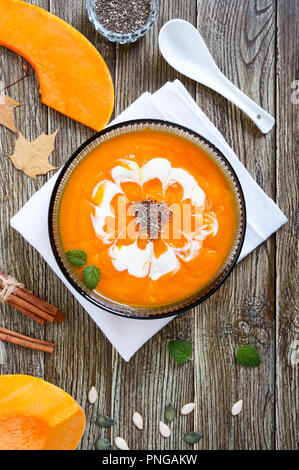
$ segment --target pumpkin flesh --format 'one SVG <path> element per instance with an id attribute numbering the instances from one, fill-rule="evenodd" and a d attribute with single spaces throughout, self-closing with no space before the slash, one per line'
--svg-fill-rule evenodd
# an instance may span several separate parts
<path id="1" fill-rule="evenodd" d="M 42 450 L 45 444 L 49 430 L 47 423 L 35 417 L 27 416 L 9 415 L 0 417 L 0 428 L 1 432 L 0 439 L 0 450 Z"/>
<path id="2" fill-rule="evenodd" d="M 0 46 L 4 46 L 24 57 L 34 68 L 39 80 L 42 102 L 71 118 L 76 120 L 96 130 L 101 130 L 108 123 L 112 113 L 114 101 L 114 90 L 110 73 L 101 55 L 96 49 L 80 32 L 58 17 L 42 9 L 19 0 L 0 0 Z"/>
<path id="3" fill-rule="evenodd" d="M 41 379 L 24 375 L 2 375 L 0 379 L 0 450 L 73 450 L 77 447 L 85 428 L 85 416 L 84 412 L 75 400 L 61 389 Z"/>

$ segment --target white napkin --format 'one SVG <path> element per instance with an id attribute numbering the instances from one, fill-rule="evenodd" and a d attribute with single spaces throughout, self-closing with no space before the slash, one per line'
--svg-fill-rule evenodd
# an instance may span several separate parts
<path id="1" fill-rule="evenodd" d="M 180 124 L 197 132 L 206 138 L 222 151 L 232 165 L 238 176 L 245 195 L 247 211 L 247 225 L 245 241 L 240 257 L 241 259 L 263 242 L 282 225 L 288 220 L 275 204 L 262 190 L 252 178 L 222 136 L 194 101 L 180 81 L 176 81 L 172 83 L 168 82 L 154 94 L 146 92 L 114 120 L 111 124 L 138 118 L 153 118 L 166 120 Z M 117 350 L 124 360 L 128 361 L 143 344 L 175 317 L 153 320 L 137 320 L 122 318 L 106 312 L 94 306 L 86 300 L 73 289 L 60 271 L 52 253 L 49 240 L 47 222 L 49 202 L 52 189 L 55 183 L 59 172 L 57 172 L 25 205 L 11 220 L 11 226 L 19 232 L 38 251 L 85 309 Z"/>

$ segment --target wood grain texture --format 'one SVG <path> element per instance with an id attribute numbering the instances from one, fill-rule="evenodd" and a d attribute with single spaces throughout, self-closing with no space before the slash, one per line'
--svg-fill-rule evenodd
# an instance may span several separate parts
<path id="1" fill-rule="evenodd" d="M 99 430 L 95 422 L 97 416 L 103 410 L 110 415 L 111 393 L 111 345 L 87 314 L 52 272 L 48 268 L 52 290 L 58 292 L 61 298 L 56 302 L 63 302 L 63 308 L 67 315 L 67 321 L 62 324 L 62 328 L 57 327 L 55 338 L 59 348 L 59 353 L 53 358 L 46 358 L 45 367 L 45 377 L 49 382 L 59 383 L 61 387 L 73 395 L 84 408 L 87 415 L 87 429 L 80 445 L 80 449 L 92 449 Z M 115 50 L 114 46 L 100 38 L 95 32 L 87 17 L 85 9 L 85 2 L 75 2 L 71 0 L 59 1 L 49 0 L 49 11 L 66 20 L 85 35 L 101 52 L 109 68 L 114 80 L 114 72 Z M 49 133 L 59 127 L 57 151 L 61 166 L 79 145 L 95 132 L 49 108 L 48 113 L 48 119 Z M 100 391 L 100 398 L 95 406 L 91 406 L 87 400 L 87 393 L 93 385 Z"/>
<path id="2" fill-rule="evenodd" d="M 206 302 L 197 308 L 195 314 L 198 339 L 198 350 L 195 373 L 200 405 L 197 418 L 204 435 L 202 446 L 207 449 L 268 449 L 274 447 L 274 352 L 275 346 L 274 323 L 275 300 L 274 281 L 274 261 L 275 251 L 274 240 L 270 239 L 237 265 L 227 282 Z M 275 114 L 275 74 L 273 54 L 267 52 L 275 50 L 275 2 L 242 2 L 234 1 L 224 2 L 216 0 L 199 4 L 197 25 L 219 67 L 228 78 L 272 114 Z M 247 169 L 269 196 L 275 198 L 275 160 L 272 155 L 276 144 L 274 131 L 264 137 L 246 115 L 228 101 L 203 86 L 197 85 L 197 102 L 221 131 Z M 243 368 L 235 365 L 235 354 L 238 347 L 251 342 L 259 348 L 262 358 L 262 365 L 257 369 Z M 243 413 L 237 417 L 231 416 L 231 407 L 239 398 L 244 400 Z"/>
<path id="3" fill-rule="evenodd" d="M 289 220 L 285 230 L 278 231 L 277 238 L 277 276 L 276 280 L 277 292 L 277 309 L 276 314 L 277 322 L 276 333 L 277 337 L 276 382 L 276 422 L 277 426 L 276 443 L 278 449 L 299 449 L 299 305 L 298 282 L 298 211 L 299 207 L 298 190 L 298 137 L 299 83 L 298 50 L 295 49 L 298 44 L 298 27 L 299 5 L 296 0 L 292 0 L 288 2 L 277 2 L 277 65 L 278 69 L 277 80 L 277 116 L 278 120 L 277 133 L 277 201 Z"/>
<path id="4" fill-rule="evenodd" d="M 11 345 L 5 345 L 6 363 L 0 366 L 0 373 L 27 373 L 41 377 L 63 388 L 77 399 L 87 413 L 87 428 L 79 449 L 93 449 L 96 438 L 100 436 L 113 440 L 118 435 L 125 437 L 131 449 L 191 449 L 183 441 L 184 432 L 197 430 L 204 435 L 196 449 L 298 449 L 299 408 L 298 381 L 298 366 L 292 366 L 291 359 L 299 333 L 295 254 L 298 240 L 298 193 L 295 189 L 298 146 L 298 105 L 291 105 L 291 84 L 296 78 L 296 23 L 298 4 L 297 0 L 161 0 L 160 17 L 146 36 L 134 44 L 121 46 L 110 43 L 97 34 L 88 21 L 83 0 L 30 0 L 35 4 L 61 17 L 80 30 L 101 52 L 112 74 L 116 93 L 115 116 L 146 90 L 153 92 L 169 80 L 179 78 L 226 139 L 251 174 L 270 197 L 275 198 L 290 220 L 289 224 L 239 264 L 219 291 L 202 305 L 174 320 L 146 344 L 128 363 L 124 362 L 105 337 L 42 259 L 9 225 L 9 220 L 51 175 L 31 180 L 14 168 L 7 157 L 12 152 L 16 135 L 0 126 L 0 269 L 16 276 L 36 293 L 60 307 L 68 315 L 63 324 L 40 327 L 7 306 L 0 305 L 0 325 L 26 334 L 57 342 L 57 352 L 51 357 Z M 158 50 L 158 32 L 163 23 L 172 18 L 184 18 L 197 26 L 221 70 L 248 95 L 277 118 L 277 129 L 264 136 L 241 111 L 212 91 L 180 75 L 165 63 Z M 54 165 L 61 166 L 70 155 L 93 131 L 42 105 L 39 98 L 37 81 L 32 70 L 30 77 L 9 90 L 7 94 L 24 104 L 16 112 L 17 125 L 27 138 L 34 139 L 43 131 L 50 133 L 58 128 L 57 147 L 51 158 Z M 186 417 L 178 416 L 171 426 L 172 434 L 168 440 L 160 436 L 158 426 L 167 404 L 171 401 L 179 410 L 185 403 L 193 401 L 197 404 L 195 412 Z M 0 77 L 7 83 L 21 76 L 24 60 L 6 49 L 0 47 Z M 262 363 L 259 369 L 247 369 L 236 365 L 234 357 L 238 345 L 254 343 L 261 352 Z M 185 365 L 177 365 L 167 353 L 167 340 L 179 338 L 193 342 L 193 358 Z M 116 424 L 111 430 L 100 429 L 94 422 L 100 412 L 114 417 Z M 133 426 L 132 417 L 134 411 L 139 411 L 144 417 L 145 427 L 142 432 Z M 87 403 L 87 393 L 93 384 L 99 390 L 99 400 L 94 406 Z M 239 416 L 231 417 L 231 405 L 242 397 L 245 406 Z"/>
<path id="5" fill-rule="evenodd" d="M 46 178 L 40 177 L 35 180 L 30 179 L 14 168 L 8 157 L 13 151 L 16 135 L 0 125 L 0 155 L 1 160 L 0 175 L 0 219 L 1 223 L 0 244 L 0 265 L 2 271 L 15 276 L 29 288 L 34 290 L 37 295 L 43 295 L 47 290 L 47 267 L 37 252 L 20 236 L 10 227 L 9 220 L 24 204 L 32 194 L 44 184 Z M 32 68 L 30 66 L 30 76 L 15 86 L 9 89 L 6 94 L 11 96 L 22 104 L 15 112 L 17 126 L 27 139 L 33 140 L 42 132 L 47 130 L 47 108 L 40 104 L 38 83 Z M 19 373 L 30 374 L 40 377 L 44 377 L 44 354 L 25 350 L 13 345 L 6 345 L 6 351 L 7 361 L 5 365 L 0 366 L 0 373 Z M 46 340 L 45 330 L 10 307 L 0 304 L 0 325 L 21 333 Z M 26 62 L 21 57 L 6 49 L 1 47 L 0 62 L 0 76 L 6 85 L 13 82 L 24 74 L 23 66 Z M 43 0 L 38 3 L 44 8 L 48 8 L 48 0 Z M 49 335 L 49 341 L 53 337 Z M 35 267 L 33 272 L 31 266 Z"/>

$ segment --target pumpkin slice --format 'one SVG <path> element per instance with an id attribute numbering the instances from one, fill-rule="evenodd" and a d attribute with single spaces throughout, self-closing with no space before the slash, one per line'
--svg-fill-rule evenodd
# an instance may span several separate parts
<path id="1" fill-rule="evenodd" d="M 23 56 L 34 68 L 39 80 L 42 102 L 48 106 L 96 130 L 101 130 L 108 122 L 112 114 L 114 99 L 113 85 L 110 73 L 101 55 L 91 43 L 79 32 L 60 18 L 42 9 L 19 0 L 0 0 L 0 45 L 4 46 Z"/>
<path id="2" fill-rule="evenodd" d="M 72 450 L 76 449 L 84 432 L 86 423 L 84 411 L 73 398 L 61 389 L 41 379 L 25 375 L 1 375 L 0 380 L 0 450 Z"/>

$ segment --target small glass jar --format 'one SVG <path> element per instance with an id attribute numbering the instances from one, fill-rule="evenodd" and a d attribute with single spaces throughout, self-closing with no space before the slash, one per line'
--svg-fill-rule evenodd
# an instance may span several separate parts
<path id="1" fill-rule="evenodd" d="M 96 4 L 97 0 L 86 0 L 86 6 L 89 18 L 89 19 L 97 31 L 102 35 L 109 40 L 113 42 L 117 42 L 121 44 L 129 43 L 130 42 L 134 42 L 144 35 L 149 30 L 151 26 L 154 22 L 157 17 L 159 10 L 159 0 L 150 0 L 150 13 L 148 18 L 146 22 L 142 27 L 137 30 L 133 32 L 125 33 L 119 33 L 107 30 L 100 22 L 97 15 L 96 10 Z"/>

